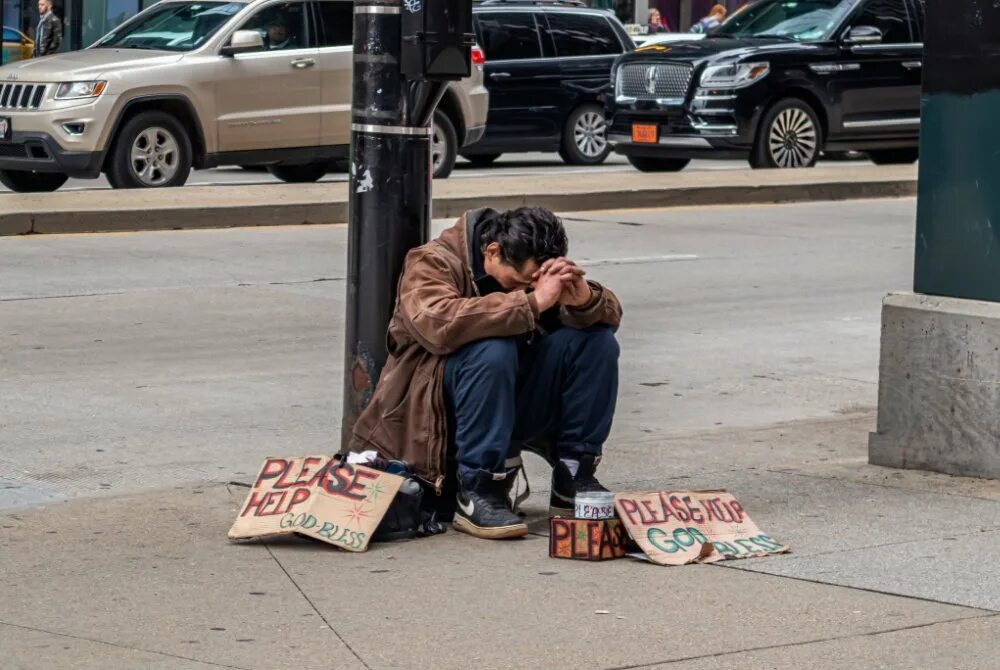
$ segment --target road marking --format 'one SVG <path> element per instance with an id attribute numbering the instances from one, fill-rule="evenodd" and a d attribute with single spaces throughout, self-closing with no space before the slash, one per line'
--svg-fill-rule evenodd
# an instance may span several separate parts
<path id="1" fill-rule="evenodd" d="M 581 266 L 618 265 L 672 262 L 698 260 L 700 256 L 691 254 L 675 254 L 671 255 L 650 256 L 634 257 L 612 258 L 583 260 L 578 263 Z"/>

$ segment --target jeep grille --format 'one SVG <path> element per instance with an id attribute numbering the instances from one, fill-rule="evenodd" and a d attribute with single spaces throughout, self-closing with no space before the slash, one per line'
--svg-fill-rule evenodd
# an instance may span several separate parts
<path id="1" fill-rule="evenodd" d="M 36 109 L 40 107 L 45 93 L 45 85 L 39 84 L 0 83 L 0 109 Z"/>
<path id="2" fill-rule="evenodd" d="M 687 94 L 692 74 L 692 65 L 680 63 L 663 63 L 657 64 L 631 63 L 623 66 L 618 73 L 618 96 L 640 100 L 673 99 L 680 105 Z"/>

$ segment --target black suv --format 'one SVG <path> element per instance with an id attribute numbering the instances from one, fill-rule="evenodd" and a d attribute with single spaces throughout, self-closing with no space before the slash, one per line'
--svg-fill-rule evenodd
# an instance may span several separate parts
<path id="1" fill-rule="evenodd" d="M 605 160 L 610 151 L 607 141 L 602 97 L 609 87 L 611 67 L 616 57 L 635 46 L 616 17 L 610 11 L 587 9 L 582 3 L 511 0 L 488 0 L 474 6 L 474 25 L 477 38 L 485 54 L 485 81 L 490 97 L 486 131 L 482 141 L 462 149 L 462 155 L 477 164 L 488 164 L 504 152 L 559 151 L 565 162 L 573 164 L 598 164 Z"/>
<path id="2" fill-rule="evenodd" d="M 682 169 L 692 158 L 748 158 L 753 168 L 812 167 L 821 151 L 864 151 L 877 164 L 915 162 L 918 145 L 924 0 L 759 0 L 740 10 L 701 41 L 681 44 L 654 44 L 619 58 L 612 72 L 614 95 L 608 95 L 609 138 L 616 152 L 625 154 L 633 165 L 642 171 L 673 171 Z"/>

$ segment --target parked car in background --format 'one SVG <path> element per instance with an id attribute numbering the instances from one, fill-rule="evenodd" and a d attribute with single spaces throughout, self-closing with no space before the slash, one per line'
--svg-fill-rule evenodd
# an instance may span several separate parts
<path id="1" fill-rule="evenodd" d="M 114 188 L 165 187 L 184 185 L 191 170 L 226 165 L 265 165 L 278 178 L 289 183 L 320 180 L 333 161 L 347 157 L 350 142 L 353 6 L 351 0 L 161 0 L 119 27 L 86 50 L 16 63 L 0 68 L 0 182 L 14 191 L 50 191 L 59 188 L 68 177 L 97 178 L 103 171 Z M 447 176 L 461 146 L 482 136 L 489 101 L 481 67 L 473 67 L 472 76 L 449 87 L 434 119 L 434 158 L 437 176 Z"/>
<path id="2" fill-rule="evenodd" d="M 489 164 L 503 153 L 535 151 L 558 151 L 566 163 L 582 165 L 599 164 L 609 155 L 602 98 L 609 89 L 610 70 L 615 58 L 634 46 L 618 19 L 610 11 L 589 9 L 581 3 L 514 0 L 486 0 L 474 7 L 473 19 L 476 35 L 485 55 L 485 82 L 491 96 L 485 135 L 481 141 L 462 150 L 461 154 L 476 164 Z"/>
<path id="3" fill-rule="evenodd" d="M 698 42 L 648 45 L 618 59 L 613 70 L 615 93 L 607 98 L 611 144 L 637 168 L 648 172 L 681 170 L 692 158 L 746 158 L 754 168 L 791 168 L 812 166 L 821 152 L 863 151 L 876 163 L 911 163 L 918 157 L 924 0 L 761 0 L 740 11 Z"/>
<path id="4" fill-rule="evenodd" d="M 2 34 L 2 60 L 0 64 L 12 63 L 21 60 L 25 60 L 30 58 L 34 50 L 34 42 L 30 37 L 11 27 L 3 27 Z"/>

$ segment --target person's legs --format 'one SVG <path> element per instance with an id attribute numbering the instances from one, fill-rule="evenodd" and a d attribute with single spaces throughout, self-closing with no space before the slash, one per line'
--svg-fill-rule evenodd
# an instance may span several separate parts
<path id="1" fill-rule="evenodd" d="M 584 330 L 562 328 L 530 348 L 521 361 L 522 371 L 518 380 L 517 413 L 513 438 L 522 441 L 555 441 L 560 461 L 554 465 L 550 513 L 561 514 L 572 509 L 574 495 L 579 491 L 605 490 L 593 474 L 611 428 L 617 397 L 619 347 L 612 330 L 606 326 L 597 326 Z"/>
<path id="2" fill-rule="evenodd" d="M 480 537 L 498 538 L 519 536 L 527 532 L 527 527 L 508 507 L 506 501 L 507 486 L 505 464 L 515 420 L 518 365 L 518 347 L 515 340 L 506 338 L 491 338 L 471 343 L 450 355 L 445 362 L 445 395 L 449 413 L 450 433 L 455 447 L 459 479 L 458 510 L 455 517 L 455 528 Z"/>

